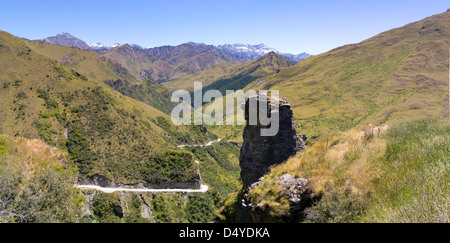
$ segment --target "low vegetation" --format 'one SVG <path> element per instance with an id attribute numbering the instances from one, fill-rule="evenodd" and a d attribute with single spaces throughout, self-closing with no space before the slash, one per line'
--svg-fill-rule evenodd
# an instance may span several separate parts
<path id="1" fill-rule="evenodd" d="M 239 151 L 239 147 L 227 142 L 214 143 L 207 147 L 187 147 L 186 150 L 190 151 L 200 163 L 200 173 L 204 182 L 210 186 L 211 190 L 216 196 L 214 200 L 219 208 L 219 202 L 223 200 L 227 195 L 235 190 L 239 187 L 240 183 Z"/>
<path id="2" fill-rule="evenodd" d="M 261 184 L 250 192 L 254 204 L 261 204 L 272 218 L 289 218 L 290 205 L 280 186 L 279 177 L 286 173 L 302 178 L 307 178 L 320 200 L 307 210 L 306 222 L 450 222 L 450 191 L 449 187 L 450 169 L 450 123 L 442 121 L 419 120 L 395 125 L 384 132 L 379 128 L 368 127 L 364 132 L 351 131 L 322 137 L 302 153 L 297 155 L 281 165 L 274 167 Z M 233 209 L 235 202 L 231 195 L 222 214 L 230 216 L 228 211 Z"/>
<path id="3" fill-rule="evenodd" d="M 0 222 L 19 223 L 37 223 L 78 222 L 81 217 L 81 209 L 86 202 L 86 199 L 81 192 L 73 187 L 76 180 L 76 172 L 75 168 L 66 166 L 63 154 L 53 153 L 48 146 L 37 140 L 22 139 L 24 138 L 13 139 L 7 136 L 0 136 Z"/>
<path id="4" fill-rule="evenodd" d="M 39 42 L 32 42 L 18 38 L 4 32 L 0 32 L 0 41 L 4 47 L 0 49 L 1 61 L 0 81 L 4 88 L 0 89 L 1 113 L 0 131 L 10 136 L 41 139 L 49 145 L 68 152 L 69 163 L 78 168 L 80 179 L 98 174 L 116 182 L 126 184 L 181 181 L 181 178 L 189 179 L 196 175 L 196 166 L 191 162 L 179 167 L 166 163 L 162 163 L 160 157 L 181 144 L 201 143 L 212 140 L 213 135 L 207 133 L 205 128 L 181 126 L 175 126 L 170 123 L 170 116 L 149 105 L 121 94 L 103 82 L 107 80 L 124 80 L 113 88 L 128 87 L 123 93 L 150 103 L 167 112 L 168 107 L 167 91 L 160 85 L 149 81 L 145 86 L 135 86 L 136 81 L 124 70 L 118 70 L 116 66 L 92 52 L 67 47 L 50 45 Z M 156 173 L 154 168 L 164 168 L 164 174 Z M 172 168 L 175 172 L 168 172 Z"/>

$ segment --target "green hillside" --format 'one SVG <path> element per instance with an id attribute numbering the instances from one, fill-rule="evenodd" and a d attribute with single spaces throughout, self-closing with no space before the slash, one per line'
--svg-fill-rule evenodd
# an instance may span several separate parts
<path id="1" fill-rule="evenodd" d="M 205 135 L 199 128 L 177 127 L 171 125 L 169 116 L 151 106 L 122 95 L 92 76 L 64 65 L 30 48 L 30 43 L 4 32 L 0 32 L 0 89 L 0 133 L 16 137 L 35 138 L 43 139 L 49 145 L 68 151 L 70 159 L 78 168 L 81 177 L 97 174 L 103 175 L 117 182 L 130 184 L 139 182 L 156 183 L 189 180 L 196 174 L 194 160 L 184 160 L 185 156 L 179 153 L 180 162 L 162 159 L 157 157 L 180 144 L 206 141 L 211 140 L 210 135 Z M 106 73 L 112 69 L 102 70 L 100 65 L 87 65 L 81 70 L 86 71 L 88 66 L 99 69 L 94 76 L 104 73 L 104 78 L 115 77 L 114 73 Z M 86 52 L 86 60 L 96 61 L 90 52 Z M 82 56 L 85 51 L 70 49 Z M 167 173 L 160 173 L 163 167 Z"/>
<path id="2" fill-rule="evenodd" d="M 449 56 L 448 48 L 450 44 L 450 11 L 395 29 L 383 33 L 357 44 L 347 45 L 307 59 L 297 64 L 266 75 L 250 83 L 245 89 L 268 90 L 280 90 L 280 97 L 286 97 L 293 109 L 299 133 L 305 134 L 309 137 L 315 137 L 334 131 L 344 131 L 354 128 L 361 128 L 370 124 L 379 125 L 424 118 L 433 118 L 440 119 L 449 118 L 449 68 L 448 64 Z M 238 128 L 230 127 L 226 129 L 213 129 L 218 135 L 228 137 L 232 140 L 239 140 Z M 211 105 L 211 109 L 222 109 Z"/>
<path id="3" fill-rule="evenodd" d="M 290 158 L 287 162 L 272 168 L 259 185 L 250 189 L 248 194 L 252 205 L 257 205 L 254 213 L 266 222 L 449 222 L 449 154 L 449 56 L 450 36 L 450 11 L 396 29 L 390 30 L 357 44 L 347 45 L 310 58 L 295 65 L 265 76 L 245 88 L 279 90 L 281 96 L 286 97 L 292 106 L 299 132 L 307 134 L 310 139 L 306 150 Z M 306 178 L 312 191 L 313 204 L 299 215 L 293 215 L 288 193 L 282 186 L 279 178 L 287 172 L 296 178 Z M 221 220 L 234 222 L 239 216 L 243 190 L 229 196 L 219 216 Z M 231 127 L 226 133 L 233 134 L 235 128 Z"/>
<path id="4" fill-rule="evenodd" d="M 449 68 L 448 64 L 450 39 L 450 11 L 395 29 L 383 33 L 357 44 L 347 45 L 320 55 L 314 56 L 293 66 L 267 76 L 257 82 L 253 82 L 248 88 L 280 90 L 280 95 L 288 98 L 293 108 L 298 128 L 309 135 L 315 135 L 331 130 L 340 130 L 344 131 L 354 127 L 360 127 L 370 124 L 379 125 L 394 121 L 427 118 L 449 118 L 449 94 L 448 90 Z"/>
<path id="5" fill-rule="evenodd" d="M 156 108 L 168 114 L 169 114 L 174 106 L 170 101 L 170 94 L 164 87 L 157 83 L 150 80 L 145 80 L 137 79 L 132 73 L 132 69 L 126 69 L 120 64 L 114 62 L 91 51 L 57 45 L 52 45 L 44 43 L 40 41 L 24 41 L 30 48 L 40 54 L 46 56 L 68 68 L 73 69 L 87 77 L 94 79 L 98 81 L 103 81 L 113 88 L 117 90 L 122 94 L 136 99 Z"/>
<path id="6" fill-rule="evenodd" d="M 364 132 L 355 131 L 341 132 L 322 138 L 304 152 L 292 157 L 285 163 L 275 167 L 271 171 L 257 187 L 250 190 L 252 204 L 262 207 L 264 217 L 274 222 L 291 222 L 295 219 L 303 222 L 324 223 L 374 222 L 383 223 L 450 223 L 450 190 L 449 183 L 450 173 L 449 154 L 450 140 L 449 132 L 450 125 L 448 121 L 419 120 L 411 122 L 397 123 L 385 132 L 368 126 Z M 299 178 L 307 178 L 309 185 L 313 187 L 315 196 L 319 198 L 305 213 L 302 219 L 292 217 L 288 197 L 282 188 L 279 179 L 285 172 Z M 236 207 L 242 203 L 236 193 L 230 197 L 222 212 L 222 220 L 234 221 Z"/>

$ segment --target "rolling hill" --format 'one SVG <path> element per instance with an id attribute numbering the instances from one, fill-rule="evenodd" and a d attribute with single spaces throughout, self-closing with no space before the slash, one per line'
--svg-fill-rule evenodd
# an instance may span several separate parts
<path id="1" fill-rule="evenodd" d="M 118 72 L 108 67 L 117 67 L 107 60 L 95 58 L 96 53 L 60 46 L 53 46 L 21 39 L 0 31 L 0 101 L 0 133 L 14 137 L 36 138 L 41 139 L 50 146 L 69 152 L 69 162 L 77 167 L 81 178 L 96 175 L 102 175 L 117 183 L 132 184 L 139 182 L 153 184 L 191 180 L 197 176 L 195 163 L 191 157 L 182 152 L 170 152 L 170 149 L 176 149 L 177 145 L 211 140 L 211 135 L 207 135 L 198 127 L 176 127 L 170 123 L 170 117 L 156 108 L 121 94 L 105 84 L 103 78 L 127 77 L 125 68 Z M 58 60 L 58 54 L 72 53 L 72 61 Z M 81 71 L 76 70 L 77 66 Z"/>
<path id="2" fill-rule="evenodd" d="M 48 57 L 67 67 L 75 70 L 85 76 L 99 81 L 103 81 L 113 88 L 117 90 L 122 94 L 146 103 L 166 113 L 170 113 L 174 105 L 170 100 L 170 93 L 162 85 L 150 80 L 146 80 L 142 81 L 135 78 L 131 73 L 133 70 L 126 69 L 119 64 L 111 61 L 107 58 L 99 56 L 97 53 L 87 50 L 76 48 L 72 48 L 59 45 L 47 44 L 41 41 L 24 41 L 30 48 L 40 54 Z M 132 48 L 134 47 L 126 46 Z"/>
<path id="3" fill-rule="evenodd" d="M 298 130 L 310 137 L 319 135 L 332 131 L 344 131 L 354 128 L 360 128 L 370 124 L 379 125 L 399 121 L 405 121 L 424 118 L 449 119 L 449 56 L 450 36 L 450 11 L 442 13 L 411 24 L 384 32 L 360 43 L 343 46 L 322 54 L 311 57 L 293 66 L 281 69 L 277 72 L 273 72 L 249 84 L 245 89 L 279 90 L 281 96 L 287 98 L 293 109 Z"/>

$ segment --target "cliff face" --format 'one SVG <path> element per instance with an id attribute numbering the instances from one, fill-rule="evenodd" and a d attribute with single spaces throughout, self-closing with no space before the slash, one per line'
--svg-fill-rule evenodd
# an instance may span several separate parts
<path id="1" fill-rule="evenodd" d="M 264 126 L 260 124 L 256 125 L 250 125 L 248 116 L 246 117 L 247 125 L 244 130 L 244 142 L 241 149 L 240 161 L 241 173 L 241 178 L 245 186 L 247 187 L 256 182 L 269 171 L 270 166 L 279 164 L 284 162 L 289 158 L 305 148 L 305 143 L 297 134 L 292 110 L 290 104 L 284 100 L 280 100 L 280 106 L 278 111 L 271 111 L 272 113 L 279 112 L 279 131 L 277 135 L 273 136 L 261 136 L 261 129 L 265 129 L 271 126 Z M 262 99 L 268 99 L 257 96 L 248 99 L 245 105 L 246 112 L 249 110 L 250 99 L 257 99 L 258 102 Z M 268 109 L 270 112 L 270 105 L 268 102 Z"/>
<path id="2" fill-rule="evenodd" d="M 264 177 L 263 176 L 269 172 L 271 166 L 283 163 L 290 157 L 305 149 L 305 144 L 302 138 L 297 134 L 293 114 L 290 104 L 284 99 L 280 99 L 280 105 L 278 110 L 271 110 L 269 100 L 265 97 L 258 96 L 249 98 L 245 104 L 246 114 L 250 113 L 249 108 L 250 100 L 255 98 L 258 102 L 265 98 L 268 102 L 267 110 L 273 115 L 278 111 L 279 119 L 279 132 L 274 136 L 261 136 L 261 129 L 265 129 L 271 126 L 255 125 L 250 125 L 249 118 L 250 117 L 246 116 L 247 124 L 244 131 L 244 141 L 241 151 L 240 161 L 241 171 L 241 178 L 245 187 L 245 191 L 243 195 L 237 215 L 242 218 L 246 218 L 248 221 L 257 223 L 270 222 L 299 222 L 304 216 L 304 211 L 313 201 L 313 190 L 308 184 L 308 180 L 301 178 L 294 178 L 291 174 L 286 174 L 280 177 L 279 180 L 283 191 L 289 201 L 290 212 L 290 216 L 286 218 L 273 217 L 270 213 L 266 211 L 266 207 L 256 198 L 252 198 L 250 191 L 259 186 L 263 186 Z"/>

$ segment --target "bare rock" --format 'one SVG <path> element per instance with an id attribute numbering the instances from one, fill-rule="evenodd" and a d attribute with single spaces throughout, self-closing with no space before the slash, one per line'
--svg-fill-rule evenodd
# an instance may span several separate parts
<path id="1" fill-rule="evenodd" d="M 290 157 L 305 149 L 305 144 L 301 137 L 297 133 L 292 110 L 290 104 L 285 100 L 280 100 L 280 105 L 278 110 L 272 111 L 270 107 L 270 100 L 265 96 L 257 96 L 247 99 L 245 106 L 247 112 L 249 109 L 249 99 L 257 99 L 258 102 L 263 99 L 268 100 L 268 110 L 270 113 L 279 112 L 279 131 L 277 135 L 273 136 L 261 136 L 261 129 L 265 129 L 271 126 L 264 126 L 260 124 L 256 125 L 249 125 L 249 119 L 246 115 L 247 125 L 244 130 L 244 141 L 241 150 L 240 160 L 241 174 L 241 178 L 245 186 L 248 187 L 259 180 L 259 179 L 268 172 L 270 167 L 284 162 Z"/>
<path id="2" fill-rule="evenodd" d="M 249 210 L 253 218 L 253 222 L 258 223 L 269 223 L 292 222 L 300 222 L 307 216 L 307 210 L 317 198 L 315 198 L 312 188 L 308 184 L 308 180 L 303 178 L 295 178 L 289 174 L 284 174 L 278 179 L 281 183 L 283 190 L 282 194 L 283 194 L 288 198 L 290 207 L 289 216 L 282 215 L 284 216 L 275 217 L 268 212 L 260 203 L 252 201 L 249 191 L 261 185 L 264 178 L 263 176 L 259 181 L 252 184 L 244 195 L 242 201 L 242 207 Z"/>

